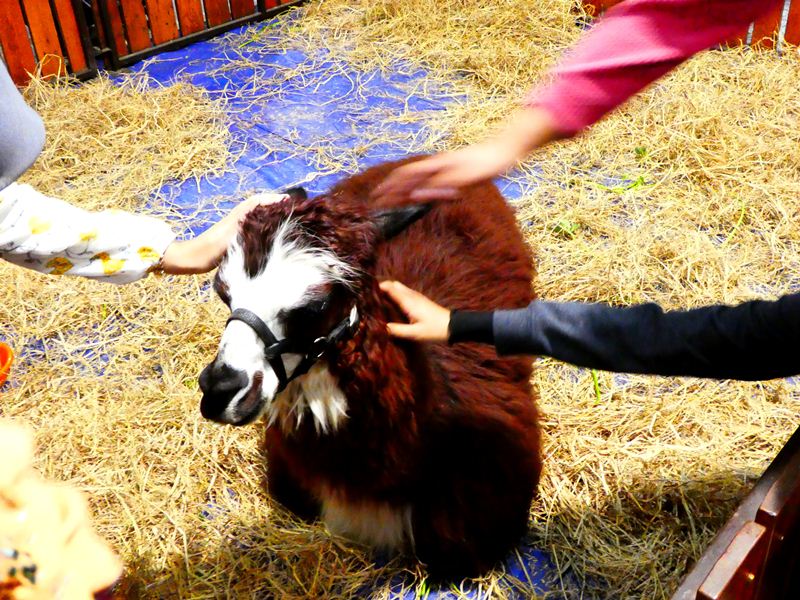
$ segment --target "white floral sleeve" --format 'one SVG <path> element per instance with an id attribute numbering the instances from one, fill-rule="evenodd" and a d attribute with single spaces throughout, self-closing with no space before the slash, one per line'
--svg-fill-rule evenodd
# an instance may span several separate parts
<path id="1" fill-rule="evenodd" d="M 157 265 L 167 246 L 174 241 L 175 235 L 167 224 L 155 218 L 114 210 L 90 212 L 71 205 L 62 200 L 46 196 L 28 185 L 13 183 L 0 191 L 0 258 L 26 268 L 53 275 L 74 275 L 99 279 L 118 284 L 133 282 L 143 277 Z"/>

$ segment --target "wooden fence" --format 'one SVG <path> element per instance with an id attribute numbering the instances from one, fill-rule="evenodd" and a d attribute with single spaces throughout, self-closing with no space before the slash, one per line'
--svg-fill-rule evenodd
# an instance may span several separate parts
<path id="1" fill-rule="evenodd" d="M 304 0 L 90 0 L 0 0 L 0 50 L 13 80 L 22 86 L 39 67 L 43 75 L 62 75 L 68 73 L 84 78 L 97 73 L 96 54 L 102 56 L 112 68 L 120 68 L 151 55 L 214 36 L 222 32 L 253 21 L 268 18 L 294 5 L 300 4 Z"/>
<path id="2" fill-rule="evenodd" d="M 800 596 L 800 428 L 798 428 L 756 484 L 687 575 L 671 600 L 797 600 Z"/>
<path id="3" fill-rule="evenodd" d="M 38 67 L 44 75 L 60 75 L 68 72 L 80 76 L 90 76 L 96 72 L 96 65 L 88 34 L 87 25 L 84 19 L 79 0 L 0 0 L 0 48 L 11 76 L 18 83 L 24 83 Z"/>
<path id="4" fill-rule="evenodd" d="M 92 0 L 94 13 L 103 25 L 100 34 L 103 40 L 111 48 L 111 64 L 116 68 L 129 64 L 156 53 L 207 38 L 241 25 L 272 16 L 294 5 L 299 4 L 301 0 Z"/>
<path id="5" fill-rule="evenodd" d="M 97 70 L 95 55 L 103 56 L 112 68 L 119 68 L 156 53 L 207 38 L 232 28 L 257 20 L 267 18 L 304 0 L 0 0 L 0 51 L 14 80 L 21 86 L 38 67 L 45 76 L 69 73 L 82 77 L 92 76 Z M 785 0 L 772 11 L 729 40 L 729 44 L 747 43 L 766 48 L 780 47 L 784 40 L 792 45 L 800 45 L 800 0 Z M 598 15 L 623 0 L 593 0 L 584 2 L 590 13 Z"/>

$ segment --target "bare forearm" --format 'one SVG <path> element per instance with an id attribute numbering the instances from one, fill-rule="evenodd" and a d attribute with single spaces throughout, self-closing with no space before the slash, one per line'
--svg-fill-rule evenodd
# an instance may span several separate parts
<path id="1" fill-rule="evenodd" d="M 217 257 L 223 253 L 215 250 L 212 244 L 202 238 L 196 238 L 191 240 L 181 241 L 175 241 L 166 248 L 162 257 L 160 266 L 162 271 L 168 274 L 185 275 L 209 272 L 217 266 Z"/>
<path id="2" fill-rule="evenodd" d="M 536 106 L 523 107 L 514 112 L 503 125 L 501 129 L 494 137 L 496 141 L 501 142 L 507 147 L 510 155 L 514 157 L 517 162 L 522 160 L 530 153 L 539 148 L 564 137 L 563 133 L 559 129 L 555 118 L 548 109 Z"/>

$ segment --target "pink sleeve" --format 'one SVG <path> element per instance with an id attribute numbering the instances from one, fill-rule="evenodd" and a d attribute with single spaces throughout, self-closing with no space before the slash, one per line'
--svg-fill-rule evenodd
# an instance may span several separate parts
<path id="1" fill-rule="evenodd" d="M 750 22 L 783 0 L 626 0 L 608 11 L 570 52 L 552 74 L 552 82 L 530 92 L 525 105 L 542 107 L 554 117 L 561 133 L 571 135 L 594 123 L 646 86 L 698 52 L 713 46 L 746 29 Z"/>

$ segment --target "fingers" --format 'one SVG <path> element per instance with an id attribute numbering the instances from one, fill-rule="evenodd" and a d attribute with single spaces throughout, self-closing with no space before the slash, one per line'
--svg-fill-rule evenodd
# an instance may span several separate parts
<path id="1" fill-rule="evenodd" d="M 451 312 L 439 306 L 422 294 L 396 281 L 384 281 L 379 284 L 381 289 L 398 305 L 408 318 L 411 323 L 387 323 L 387 331 L 392 336 L 405 339 L 426 342 L 443 342 L 448 340 L 448 328 Z"/>
<path id="2" fill-rule="evenodd" d="M 419 325 L 413 324 L 387 323 L 387 332 L 393 337 L 412 340 L 423 340 L 424 336 L 421 333 Z"/>
<path id="3" fill-rule="evenodd" d="M 449 163 L 443 166 L 440 170 L 433 174 L 424 182 L 425 186 L 419 186 L 438 190 L 449 189 L 456 189 L 464 187 L 486 179 L 487 175 L 485 165 L 472 164 L 469 155 L 464 154 L 454 155 Z"/>
<path id="4" fill-rule="evenodd" d="M 408 317 L 412 313 L 411 306 L 414 302 L 425 298 L 423 295 L 407 287 L 402 283 L 395 281 L 384 281 L 379 283 L 380 289 L 386 293 L 401 309 Z"/>
<path id="5" fill-rule="evenodd" d="M 429 187 L 413 189 L 409 194 L 409 198 L 414 201 L 447 200 L 451 200 L 457 198 L 461 192 L 457 188 L 451 187 L 443 187 L 441 188 Z"/>
<path id="6" fill-rule="evenodd" d="M 433 175 L 441 169 L 443 163 L 441 154 L 433 157 L 399 167 L 390 173 L 383 182 L 376 187 L 372 194 L 373 197 L 394 198 L 406 198 L 412 190 L 419 187 Z"/>
<path id="7" fill-rule="evenodd" d="M 241 202 L 231 210 L 230 214 L 233 219 L 240 223 L 255 207 L 261 205 L 269 205 L 277 203 L 290 198 L 290 196 L 283 194 L 260 193 L 252 196 Z"/>
<path id="8" fill-rule="evenodd" d="M 379 282 L 379 288 L 393 297 L 399 290 L 405 290 L 410 291 L 410 289 L 400 282 L 393 280 L 387 280 Z M 402 291 L 398 292 L 402 294 Z"/>
<path id="9" fill-rule="evenodd" d="M 402 284 L 396 281 L 384 281 L 379 283 L 380 289 L 388 295 L 407 315 L 404 305 L 405 292 L 411 292 L 411 290 Z M 417 339 L 416 331 L 419 327 L 415 324 L 387 323 L 387 331 L 391 336 L 406 339 Z"/>
<path id="10" fill-rule="evenodd" d="M 483 145 L 478 145 L 460 150 L 437 155 L 422 161 L 405 165 L 393 171 L 374 191 L 373 197 L 380 197 L 385 200 L 396 201 L 450 200 L 458 197 L 460 188 L 490 179 L 506 169 L 505 161 L 500 162 L 494 150 Z"/>
<path id="11" fill-rule="evenodd" d="M 287 194 L 276 194 L 260 193 L 252 196 L 240 202 L 218 221 L 195 239 L 200 240 L 210 248 L 216 249 L 221 255 L 215 259 L 215 265 L 227 249 L 230 243 L 238 233 L 241 226 L 248 214 L 257 206 L 277 203 L 289 198 Z"/>

